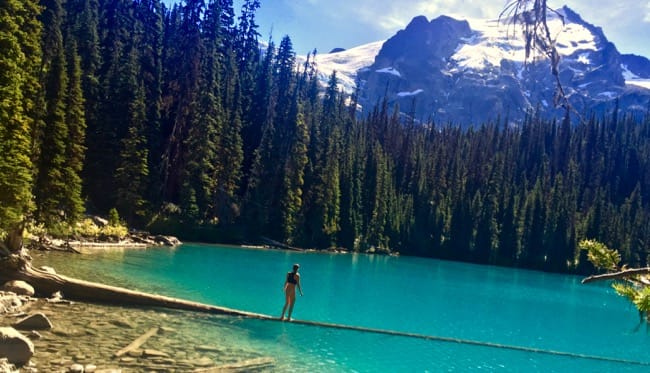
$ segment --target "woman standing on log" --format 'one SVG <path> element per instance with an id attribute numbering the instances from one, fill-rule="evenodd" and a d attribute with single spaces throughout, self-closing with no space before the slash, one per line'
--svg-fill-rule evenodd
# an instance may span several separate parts
<path id="1" fill-rule="evenodd" d="M 293 264 L 293 270 L 287 273 L 286 278 L 283 289 L 285 293 L 285 302 L 280 319 L 280 320 L 284 320 L 284 316 L 288 306 L 288 311 L 287 320 L 290 321 L 296 298 L 296 286 L 299 290 L 301 297 L 303 294 L 300 282 L 300 275 L 298 274 L 299 264 Z"/>

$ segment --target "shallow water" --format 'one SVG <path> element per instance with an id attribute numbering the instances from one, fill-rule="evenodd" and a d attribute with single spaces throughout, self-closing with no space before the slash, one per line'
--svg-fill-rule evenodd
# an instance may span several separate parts
<path id="1" fill-rule="evenodd" d="M 295 261 L 301 264 L 301 275 L 305 296 L 297 299 L 294 318 L 360 326 L 540 350 L 532 352 L 471 344 L 445 342 L 258 320 L 235 319 L 233 337 L 241 346 L 252 349 L 262 356 L 275 356 L 277 370 L 333 372 L 424 371 L 650 371 L 650 359 L 647 355 L 650 337 L 645 327 L 635 331 L 638 321 L 637 311 L 605 284 L 581 285 L 579 277 L 417 258 L 376 256 L 357 254 L 328 254 L 246 249 L 211 245 L 186 244 L 177 248 L 104 251 L 88 255 L 50 253 L 36 259 L 37 263 L 53 266 L 60 273 L 95 281 L 105 281 L 141 290 L 249 311 L 279 316 L 283 302 L 282 287 L 286 273 Z M 204 320 L 190 323 L 185 329 L 210 337 L 212 329 Z M 214 338 L 218 338 L 218 325 L 214 326 Z"/>

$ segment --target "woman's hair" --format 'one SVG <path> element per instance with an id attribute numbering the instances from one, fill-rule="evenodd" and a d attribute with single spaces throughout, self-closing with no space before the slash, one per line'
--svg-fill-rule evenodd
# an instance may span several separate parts
<path id="1" fill-rule="evenodd" d="M 293 270 L 295 271 L 301 266 L 298 264 L 294 264 L 293 266 Z"/>

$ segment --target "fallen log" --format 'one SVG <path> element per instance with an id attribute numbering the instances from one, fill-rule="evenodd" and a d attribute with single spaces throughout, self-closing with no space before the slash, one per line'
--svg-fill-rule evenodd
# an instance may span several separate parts
<path id="1" fill-rule="evenodd" d="M 618 279 L 622 279 L 633 276 L 640 275 L 650 274 L 650 267 L 643 268 L 639 268 L 629 269 L 617 272 L 603 274 L 597 275 L 593 275 L 585 278 L 580 282 L 584 284 L 592 282 L 597 281 Z"/>
<path id="2" fill-rule="evenodd" d="M 114 354 L 115 357 L 119 357 L 129 352 L 137 349 L 145 343 L 149 338 L 158 333 L 160 327 L 154 327 L 136 339 L 127 346 L 122 349 L 118 351 Z"/>
<path id="3" fill-rule="evenodd" d="M 198 372 L 205 373 L 214 373 L 237 372 L 246 372 L 254 369 L 258 369 L 271 367 L 274 363 L 274 359 L 270 357 L 262 357 L 258 358 L 250 359 L 234 363 L 230 363 L 208 368 L 202 368 L 194 370 L 193 372 L 198 373 Z"/>
<path id="4" fill-rule="evenodd" d="M 32 285 L 38 295 L 47 296 L 60 291 L 66 299 L 133 306 L 158 307 L 227 315 L 261 319 L 275 319 L 271 316 L 227 308 L 165 296 L 137 291 L 119 287 L 86 281 L 44 271 L 33 267 L 28 259 L 15 255 L 13 255 L 0 261 L 0 281 L 5 282 L 11 280 L 23 280 Z"/>

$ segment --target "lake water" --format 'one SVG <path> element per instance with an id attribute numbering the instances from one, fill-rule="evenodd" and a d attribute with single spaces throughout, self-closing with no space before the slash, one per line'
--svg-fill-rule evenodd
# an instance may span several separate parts
<path id="1" fill-rule="evenodd" d="M 399 331 L 462 340 L 457 343 L 325 328 L 283 322 L 241 319 L 236 320 L 235 337 L 240 343 L 275 357 L 280 370 L 315 372 L 551 371 L 564 372 L 650 371 L 650 334 L 644 325 L 638 331 L 638 312 L 605 283 L 582 285 L 580 277 L 418 258 L 260 250 L 210 245 L 186 244 L 176 248 L 106 251 L 89 255 L 49 254 L 36 262 L 54 266 L 58 272 L 94 281 L 108 282 L 140 290 L 279 317 L 284 301 L 282 289 L 286 273 L 293 263 L 299 263 L 304 295 L 298 297 L 293 315 L 295 319 L 317 321 Z M 534 349 L 541 352 L 531 352 L 495 347 L 496 344 Z M 203 322 L 196 325 L 196 333 L 210 333 Z M 464 343 L 463 340 L 492 344 L 488 346 Z"/>

